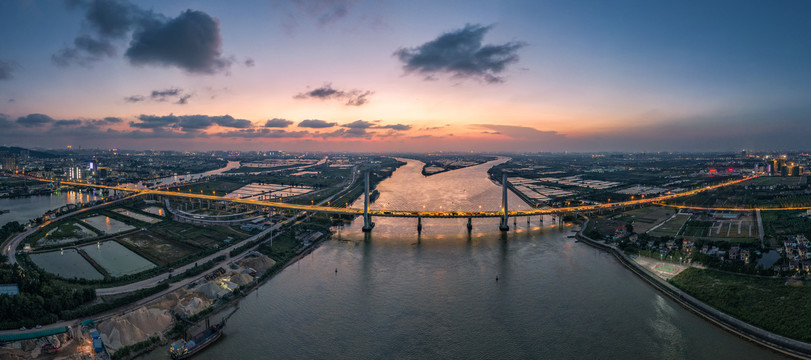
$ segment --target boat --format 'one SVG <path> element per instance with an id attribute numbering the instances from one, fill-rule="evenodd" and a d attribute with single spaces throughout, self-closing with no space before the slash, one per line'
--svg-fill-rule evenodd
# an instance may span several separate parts
<path id="1" fill-rule="evenodd" d="M 213 343 L 221 337 L 227 320 L 239 309 L 237 308 L 218 323 L 212 326 L 208 326 L 208 318 L 206 321 L 206 329 L 187 340 L 180 340 L 172 344 L 169 350 L 171 358 L 175 360 L 180 360 L 189 358 Z"/>

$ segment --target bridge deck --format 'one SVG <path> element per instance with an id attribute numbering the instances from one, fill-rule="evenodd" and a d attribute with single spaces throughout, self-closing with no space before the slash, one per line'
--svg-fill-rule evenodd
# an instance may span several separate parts
<path id="1" fill-rule="evenodd" d="M 118 186 L 98 185 L 74 182 L 62 181 L 62 184 L 133 192 L 204 200 L 223 201 L 280 209 L 346 215 L 363 215 L 363 209 L 297 204 L 260 200 L 232 198 L 210 195 L 176 192 L 165 190 L 137 189 Z M 656 203 L 677 198 L 688 196 L 753 179 L 758 176 L 753 176 L 675 194 L 664 195 L 656 197 L 613 203 L 579 206 L 508 211 L 508 216 L 514 217 L 589 212 L 622 207 Z M 369 214 L 374 217 L 447 218 L 474 218 L 499 217 L 503 216 L 503 211 L 416 211 L 394 210 L 379 210 L 369 209 Z M 756 210 L 751 208 L 743 209 L 728 208 L 722 209 L 715 209 L 705 208 L 711 210 L 746 211 Z M 54 180 L 42 179 L 35 179 L 41 181 L 54 182 Z M 693 208 L 688 206 L 675 206 L 685 208 Z"/>

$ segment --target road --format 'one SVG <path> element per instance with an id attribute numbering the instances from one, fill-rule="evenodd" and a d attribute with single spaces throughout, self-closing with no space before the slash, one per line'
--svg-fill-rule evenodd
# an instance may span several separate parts
<path id="1" fill-rule="evenodd" d="M 756 175 L 713 185 L 699 188 L 678 193 L 621 202 L 567 207 L 508 211 L 508 216 L 514 217 L 572 213 L 580 213 L 655 203 L 693 195 L 703 192 L 740 183 L 758 177 Z M 364 209 L 344 208 L 319 205 L 308 205 L 250 199 L 228 198 L 220 196 L 176 192 L 165 190 L 134 190 L 144 194 L 154 194 L 158 195 L 231 202 L 281 209 L 347 215 L 363 215 Z M 408 211 L 398 210 L 380 210 L 368 209 L 370 216 L 380 217 L 465 218 L 500 217 L 504 215 L 502 211 Z M 132 191 L 134 189 L 72 182 L 61 182 L 68 185 L 111 189 L 115 190 Z M 753 209 L 726 209 L 734 211 L 749 211 Z M 44 179 L 39 179 L 43 181 L 51 181 Z"/>

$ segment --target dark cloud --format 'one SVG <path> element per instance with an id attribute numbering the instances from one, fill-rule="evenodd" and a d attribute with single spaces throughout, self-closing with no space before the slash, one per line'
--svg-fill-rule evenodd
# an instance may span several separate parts
<path id="1" fill-rule="evenodd" d="M 319 26 L 324 26 L 337 21 L 347 16 L 352 5 L 353 0 L 289 0 L 285 1 L 277 1 L 273 2 L 282 12 L 286 13 L 288 18 L 282 23 L 288 31 L 296 27 L 299 23 L 299 19 L 306 19 L 304 20 L 314 19 Z"/>
<path id="2" fill-rule="evenodd" d="M 292 121 L 285 119 L 278 118 L 274 118 L 269 120 L 265 123 L 264 127 L 271 128 L 285 128 L 293 124 L 293 121 Z"/>
<path id="3" fill-rule="evenodd" d="M 74 119 L 72 120 L 55 120 L 53 123 L 54 126 L 77 126 L 82 124 L 81 120 Z"/>
<path id="4" fill-rule="evenodd" d="M 309 119 L 307 120 L 303 120 L 296 126 L 304 128 L 328 128 L 333 127 L 338 124 L 334 122 L 328 122 L 323 120 L 313 119 Z"/>
<path id="5" fill-rule="evenodd" d="M 90 120 L 86 121 L 88 125 L 96 126 L 100 126 L 116 124 L 123 122 L 124 121 L 120 118 L 114 117 L 106 117 L 102 119 Z"/>
<path id="6" fill-rule="evenodd" d="M 176 124 L 181 120 L 177 117 L 172 115 L 164 116 L 145 115 L 141 115 L 137 119 L 141 122 L 136 122 L 132 121 L 129 123 L 130 127 L 144 129 L 150 129 L 165 128 Z"/>
<path id="7" fill-rule="evenodd" d="M 141 122 L 130 122 L 130 126 L 134 128 L 147 129 L 179 129 L 183 131 L 192 132 L 206 129 L 212 126 L 217 125 L 222 127 L 239 128 L 249 128 L 253 125 L 249 120 L 241 119 L 236 119 L 228 115 L 221 116 L 193 115 L 178 116 L 172 115 L 161 116 L 149 115 L 140 115 L 137 119 Z"/>
<path id="8" fill-rule="evenodd" d="M 315 98 L 318 99 L 336 99 L 345 101 L 345 105 L 360 106 L 369 102 L 368 97 L 374 93 L 373 91 L 351 90 L 346 91 L 334 89 L 331 84 L 328 83 L 323 86 L 306 92 L 295 95 L 294 98 L 299 99 Z"/>
<path id="9" fill-rule="evenodd" d="M 523 126 L 492 124 L 475 124 L 474 127 L 482 128 L 490 130 L 489 134 L 496 134 L 505 135 L 512 138 L 517 139 L 536 140 L 540 141 L 545 140 L 559 140 L 566 136 L 555 131 L 542 131 L 531 127 Z M 486 130 L 485 133 L 489 133 Z"/>
<path id="10" fill-rule="evenodd" d="M 204 12 L 191 10 L 186 10 L 177 17 L 166 21 L 151 21 L 135 31 L 130 45 L 125 54 L 132 64 L 139 65 L 150 65 L 175 66 L 191 73 L 199 73 L 210 74 L 219 72 L 228 68 L 232 61 L 221 56 L 221 41 L 218 21 Z"/>
<path id="11" fill-rule="evenodd" d="M 353 122 L 342 125 L 341 126 L 345 128 L 356 129 L 387 129 L 397 131 L 403 131 L 411 129 L 410 125 L 399 124 L 383 125 L 378 124 L 379 120 L 371 121 L 358 120 Z"/>
<path id="12" fill-rule="evenodd" d="M 324 133 L 320 133 L 317 135 L 325 139 L 328 138 L 370 138 L 375 134 L 367 131 L 367 128 L 362 128 L 356 127 L 354 128 L 341 128 L 331 132 Z"/>
<path id="13" fill-rule="evenodd" d="M 244 61 L 244 65 L 247 67 L 251 67 L 255 66 L 255 61 L 251 58 L 246 58 Z"/>
<path id="14" fill-rule="evenodd" d="M 20 117 L 16 120 L 17 124 L 30 128 L 35 127 L 40 127 L 47 124 L 54 122 L 54 119 L 46 115 L 42 114 L 38 114 L 30 114 L 26 116 Z"/>
<path id="15" fill-rule="evenodd" d="M 164 90 L 152 90 L 150 97 L 152 100 L 162 102 L 167 101 L 167 98 L 172 97 L 178 96 L 181 92 L 181 90 L 176 88 L 172 88 Z"/>
<path id="16" fill-rule="evenodd" d="M 68 8 L 80 8 L 85 10 L 86 29 L 92 34 L 82 34 L 75 39 L 73 46 L 63 48 L 52 56 L 53 62 L 60 66 L 75 64 L 87 66 L 106 57 L 113 57 L 116 53 L 115 43 L 123 44 L 127 38 L 131 36 L 125 55 L 133 65 L 145 65 L 174 66 L 191 73 L 201 73 L 212 74 L 228 68 L 233 60 L 221 57 L 221 41 L 218 21 L 202 11 L 186 10 L 173 19 L 142 8 L 125 0 L 93 0 L 68 4 Z"/>
<path id="17" fill-rule="evenodd" d="M 115 46 L 109 41 L 104 39 L 95 39 L 88 35 L 81 35 L 74 40 L 74 46 L 64 48 L 52 55 L 52 61 L 57 65 L 63 67 L 72 65 L 89 66 L 93 63 L 101 60 L 106 57 L 114 57 L 116 54 Z"/>
<path id="18" fill-rule="evenodd" d="M 125 1 L 111 0 L 92 0 L 87 5 L 86 20 L 101 36 L 113 38 L 121 38 L 128 34 L 136 23 L 152 15 Z"/>
<path id="19" fill-rule="evenodd" d="M 153 90 L 148 96 L 137 95 L 129 96 L 124 99 L 126 102 L 135 103 L 147 100 L 147 98 L 156 102 L 163 102 L 172 101 L 176 104 L 184 105 L 188 103 L 188 100 L 194 95 L 184 93 L 183 89 L 175 88 L 168 88 L 170 89 L 158 90 Z"/>
<path id="20" fill-rule="evenodd" d="M 8 115 L 0 113 L 0 128 L 6 129 L 15 127 L 16 123 L 11 120 L 8 116 Z"/>
<path id="21" fill-rule="evenodd" d="M 378 127 L 378 128 L 383 129 L 391 129 L 397 131 L 404 131 L 409 130 L 413 127 L 409 125 L 399 124 L 394 124 L 390 125 L 386 125 Z"/>
<path id="22" fill-rule="evenodd" d="M 507 66 L 518 61 L 517 51 L 526 45 L 522 42 L 511 42 L 499 45 L 482 45 L 483 36 L 490 30 L 491 26 L 474 25 L 468 24 L 462 29 L 446 33 L 433 40 L 414 48 L 400 48 L 393 55 L 403 62 L 403 67 L 406 73 L 416 72 L 430 78 L 439 73 L 448 73 L 457 78 L 478 78 L 490 83 L 503 82 L 501 75 Z"/>
<path id="23" fill-rule="evenodd" d="M 292 131 L 282 130 L 260 129 L 244 129 L 242 130 L 237 130 L 213 134 L 214 136 L 227 137 L 256 138 L 299 138 L 312 136 L 312 134 L 306 131 Z"/>
<path id="24" fill-rule="evenodd" d="M 373 122 L 361 120 L 356 120 L 356 121 L 342 125 L 342 127 L 354 129 L 364 129 L 371 128 L 375 126 L 375 123 Z"/>
<path id="25" fill-rule="evenodd" d="M 175 103 L 176 104 L 185 105 L 192 96 L 191 94 L 187 94 L 180 97 L 178 99 Z"/>
<path id="26" fill-rule="evenodd" d="M 0 60 L 0 80 L 7 80 L 13 78 L 13 72 L 20 66 L 16 62 L 12 61 L 8 61 Z"/>

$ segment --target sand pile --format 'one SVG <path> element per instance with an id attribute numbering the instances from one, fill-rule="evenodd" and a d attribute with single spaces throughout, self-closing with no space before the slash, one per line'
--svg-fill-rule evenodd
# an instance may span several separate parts
<path id="1" fill-rule="evenodd" d="M 166 310 L 154 308 L 149 309 L 142 307 L 121 316 L 115 316 L 98 324 L 97 328 L 100 332 L 103 341 L 110 349 L 118 349 L 124 346 L 131 345 L 145 340 L 151 336 L 159 335 L 172 325 L 173 319 L 171 315 Z"/>
<path id="2" fill-rule="evenodd" d="M 230 292 L 229 291 L 212 282 L 208 282 L 194 290 L 209 299 L 214 300 L 225 295 Z"/>
<path id="3" fill-rule="evenodd" d="M 254 278 L 248 274 L 240 273 L 232 273 L 230 280 L 232 282 L 239 286 L 243 286 L 250 283 L 254 280 Z"/>
<path id="4" fill-rule="evenodd" d="M 206 298 L 194 296 L 189 296 L 179 301 L 172 310 L 178 314 L 184 315 L 188 317 L 196 314 L 209 307 L 212 302 Z"/>
<path id="5" fill-rule="evenodd" d="M 243 260 L 239 263 L 242 267 L 246 267 L 252 268 L 257 271 L 257 274 L 261 275 L 268 269 L 274 265 L 276 262 L 265 255 L 262 255 L 257 257 L 250 257 Z"/>

